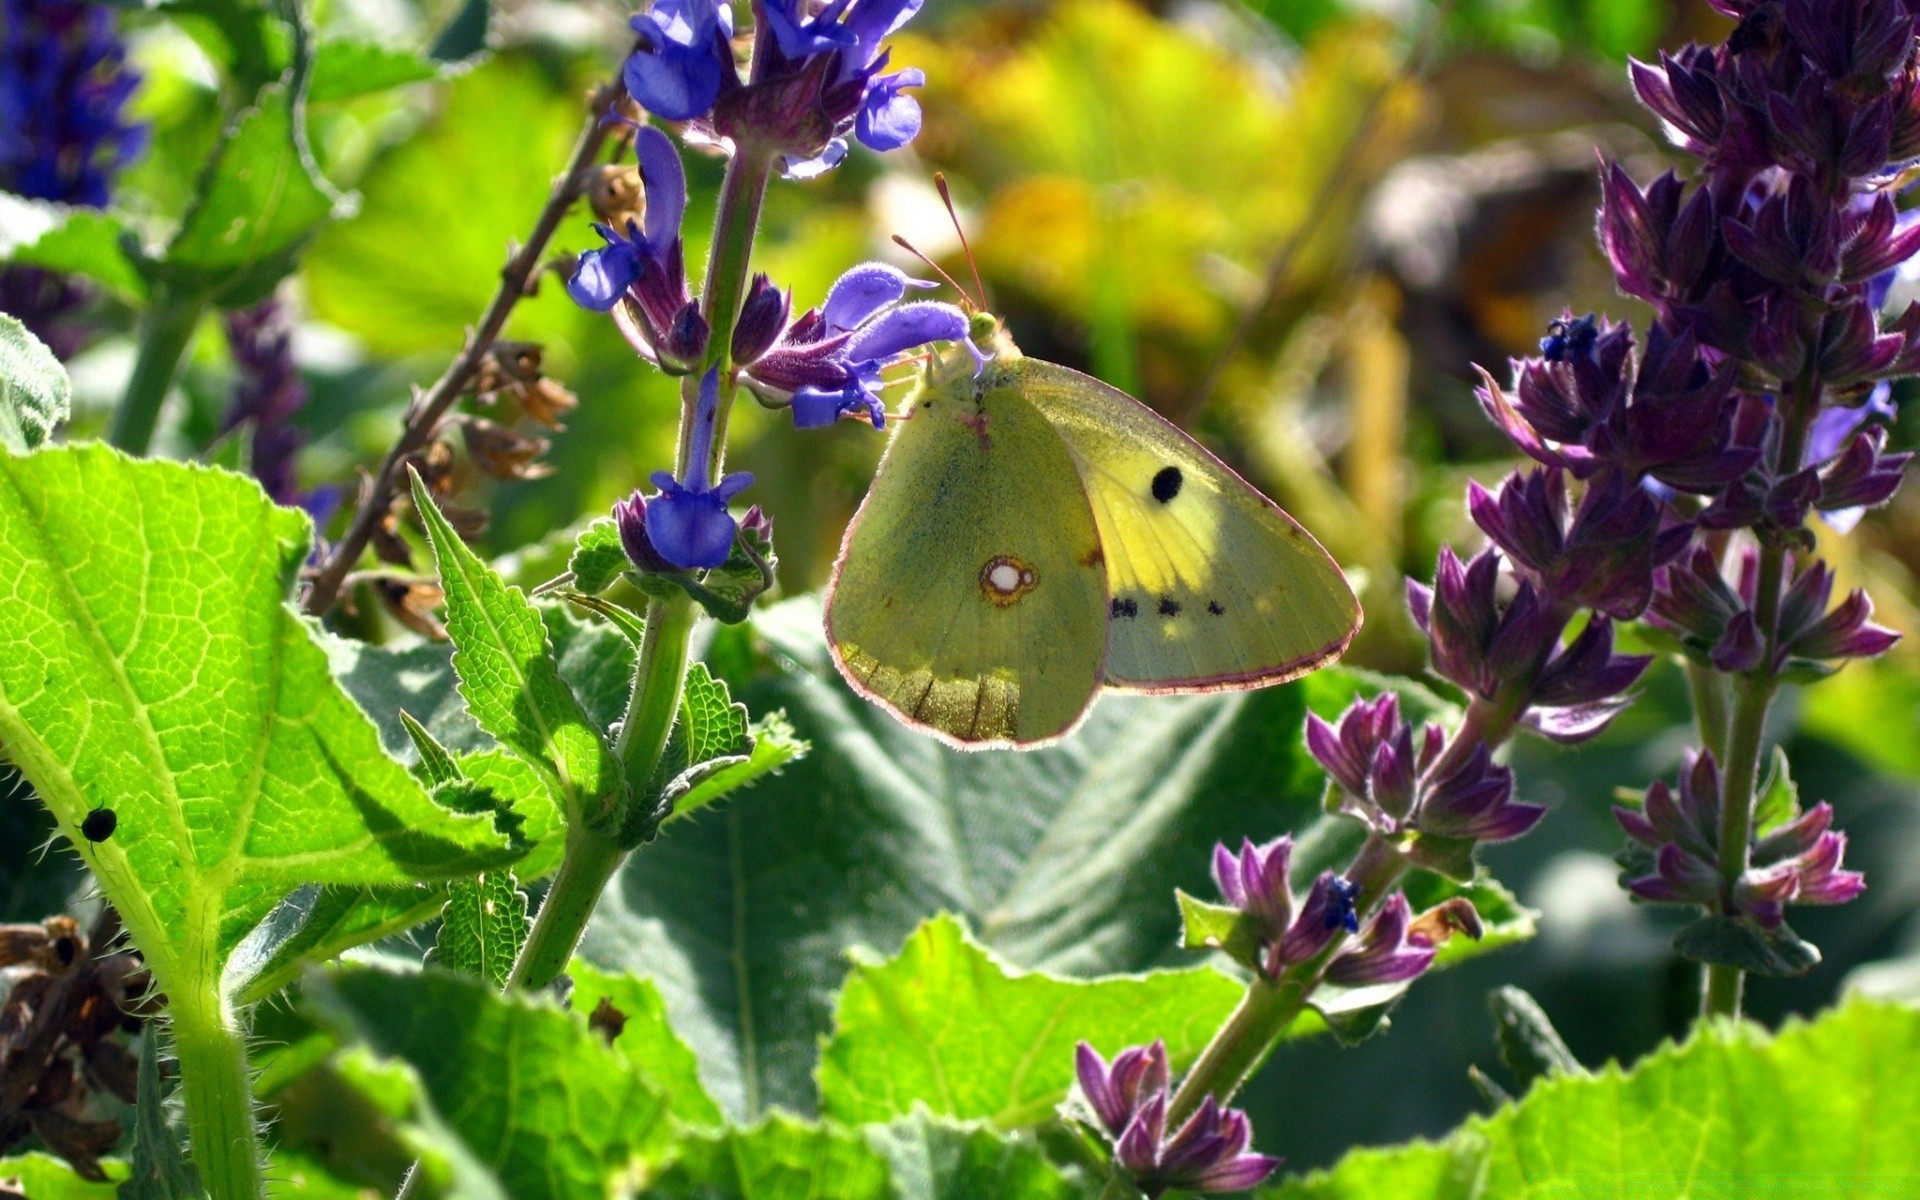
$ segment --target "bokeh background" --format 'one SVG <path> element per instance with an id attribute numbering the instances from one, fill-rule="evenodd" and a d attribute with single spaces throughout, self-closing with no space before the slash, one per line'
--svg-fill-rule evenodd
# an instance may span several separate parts
<path id="1" fill-rule="evenodd" d="M 1368 622 L 1350 663 L 1418 676 L 1423 649 L 1400 604 L 1405 576 L 1428 577 L 1438 545 L 1477 540 L 1461 506 L 1466 479 L 1497 480 L 1513 457 L 1472 400 L 1473 364 L 1500 372 L 1565 308 L 1640 317 L 1613 289 L 1592 241 L 1596 154 L 1620 158 L 1645 179 L 1670 158 L 1659 128 L 1627 90 L 1625 58 L 1725 33 L 1704 0 L 1180 0 L 931 0 L 895 55 L 928 71 L 926 132 L 885 162 L 861 150 L 825 180 L 773 190 L 758 264 L 810 305 L 845 266 L 868 256 L 905 261 L 888 237 L 901 233 L 961 277 L 966 269 L 930 177 L 947 173 L 992 300 L 1026 351 L 1102 375 L 1186 426 L 1290 510 L 1363 580 Z M 301 417 L 307 485 L 346 485 L 388 445 L 410 386 L 432 380 L 490 296 L 510 240 L 529 226 L 577 128 L 582 98 L 625 48 L 625 4 L 507 0 L 495 6 L 490 53 L 453 79 L 312 107 L 315 149 L 330 179 L 358 196 L 358 214 L 323 231 L 287 293 L 302 322 L 295 349 L 313 395 Z M 1351 1146 L 1443 1132 L 1481 1104 L 1468 1070 L 1496 1062 L 1485 994 L 1504 982 L 1532 990 L 1584 1063 L 1633 1059 L 1686 1025 L 1698 984 L 1667 947 L 1673 924 L 1628 902 L 1614 883 L 1613 789 L 1672 771 L 1690 731 L 1677 670 L 1650 672 L 1640 703 L 1597 742 L 1572 752 L 1522 742 L 1514 758 L 1524 796 L 1556 807 L 1536 834 L 1488 855 L 1496 874 L 1542 915 L 1538 938 L 1421 982 L 1383 1036 L 1353 1051 L 1318 1042 L 1288 1044 L 1249 1097 L 1264 1147 L 1307 1167 Z M 1920 639 L 1780 705 L 1780 726 L 1806 797 L 1832 801 L 1872 888 L 1858 904 L 1806 914 L 1803 930 L 1828 959 L 1806 979 L 1752 983 L 1751 1011 L 1769 1023 L 1815 1009 L 1849 986 L 1920 997 Z M 634 357 L 604 318 L 575 309 L 549 274 L 508 333 L 546 346 L 546 367 L 581 397 L 536 481 L 463 485 L 492 518 L 482 541 L 532 583 L 551 575 L 573 532 L 670 460 L 676 393 Z M 783 593 L 818 588 L 884 441 L 859 426 L 796 435 L 781 415 L 750 411 L 740 423 L 732 463 L 759 475 L 753 497 L 778 515 Z M 129 28 L 144 84 L 134 103 L 155 143 L 123 183 L 122 200 L 161 226 L 177 216 L 218 126 L 218 38 L 196 37 L 191 14 Z M 1822 548 L 1849 586 L 1868 586 L 1885 623 L 1920 634 L 1920 490 Z M 190 457 L 214 440 L 231 394 L 225 343 L 209 321 L 163 424 L 163 452 Z M 318 32 L 424 46 L 457 15 L 452 0 L 320 0 Z M 133 355 L 127 336 L 105 336 L 76 360 L 77 434 L 103 427 Z M 0 879 L 7 918 L 40 917 L 72 882 L 56 858 Z M 718 163 L 695 159 L 689 255 L 699 255 Z M 2 806 L 9 845 L 42 841 L 37 807 Z M 598 243 L 577 212 L 556 245 L 576 251 Z M 379 638 L 398 632 L 366 605 L 356 632 Z M 1894 441 L 1915 445 L 1911 418 Z"/>

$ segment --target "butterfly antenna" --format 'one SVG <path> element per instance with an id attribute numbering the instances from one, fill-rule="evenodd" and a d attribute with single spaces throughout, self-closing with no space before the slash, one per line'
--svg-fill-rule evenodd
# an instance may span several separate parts
<path id="1" fill-rule="evenodd" d="M 894 234 L 892 241 L 923 262 L 953 289 L 967 305 L 973 306 L 973 299 L 959 283 L 936 262 L 900 235 Z"/>
<path id="2" fill-rule="evenodd" d="M 978 307 L 984 312 L 987 307 L 985 289 L 976 260 L 958 216 L 944 173 L 936 172 L 934 176 L 935 185 L 944 203 L 964 251 L 978 294 Z"/>

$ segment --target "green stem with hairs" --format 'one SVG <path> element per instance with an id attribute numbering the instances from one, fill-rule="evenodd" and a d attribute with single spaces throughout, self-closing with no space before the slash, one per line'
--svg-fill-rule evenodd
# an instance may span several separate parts
<path id="1" fill-rule="evenodd" d="M 193 1158 L 209 1200 L 255 1200 L 263 1194 L 264 1182 L 245 1040 L 230 1006 L 215 986 L 170 995 L 168 1007 Z"/>
<path id="2" fill-rule="evenodd" d="M 710 478 L 719 478 L 724 460 L 726 418 L 734 391 L 729 356 L 732 334 L 746 290 L 753 242 L 774 155 L 763 148 L 742 144 L 729 162 L 722 187 L 702 306 L 710 321 L 710 339 L 701 370 L 682 379 L 682 408 L 675 475 L 685 479 L 693 466 L 693 428 L 700 381 L 708 368 L 721 373 L 720 402 L 707 466 Z M 645 630 L 636 660 L 634 684 L 615 747 L 629 785 L 629 804 L 649 804 L 648 786 L 659 764 L 678 713 L 691 640 L 698 613 L 691 599 L 679 593 L 650 599 L 645 616 Z M 511 973 L 508 983 L 534 991 L 547 986 L 565 969 L 606 886 L 628 855 L 627 835 L 637 814 L 620 812 L 611 823 L 569 829 L 565 857 Z"/>

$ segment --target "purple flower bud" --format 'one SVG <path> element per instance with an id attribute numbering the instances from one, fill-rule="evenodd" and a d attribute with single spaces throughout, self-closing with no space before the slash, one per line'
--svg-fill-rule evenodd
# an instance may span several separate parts
<path id="1" fill-rule="evenodd" d="M 1085 1041 L 1076 1046 L 1076 1072 L 1080 1088 L 1110 1137 L 1121 1137 L 1147 1101 L 1166 1092 L 1171 1078 L 1164 1041 L 1156 1041 L 1151 1046 L 1129 1048 L 1119 1053 L 1110 1065 Z"/>
<path id="2" fill-rule="evenodd" d="M 1493 764 L 1489 748 L 1484 743 L 1475 746 L 1464 762 L 1441 778 L 1429 782 L 1411 824 L 1417 831 L 1439 837 L 1488 842 L 1506 842 L 1525 834 L 1545 816 L 1545 806 L 1513 802 L 1513 775 L 1509 768 Z"/>
<path id="3" fill-rule="evenodd" d="M 766 353 L 788 325 L 790 313 L 790 295 L 772 283 L 767 274 L 755 274 L 734 331 L 731 352 L 734 363 L 738 366 L 749 365 Z"/>
<path id="4" fill-rule="evenodd" d="M 1876 427 L 1856 435 L 1819 475 L 1820 489 L 1817 504 L 1831 523 L 1841 511 L 1878 507 L 1890 499 L 1899 487 L 1906 467 L 1914 456 L 1909 452 L 1885 454 L 1887 433 L 1884 427 Z"/>
<path id="5" fill-rule="evenodd" d="M 1389 898 L 1356 942 L 1334 959 L 1326 974 L 1327 981 L 1341 986 L 1360 987 L 1405 981 L 1415 978 L 1430 966 L 1436 954 L 1436 946 L 1426 939 L 1410 940 L 1408 936 L 1411 914 L 1404 895 L 1397 893 Z"/>
<path id="6" fill-rule="evenodd" d="M 1213 874 L 1224 900 L 1230 905 L 1256 918 L 1262 927 L 1264 940 L 1271 942 L 1283 939 L 1291 923 L 1293 903 L 1287 880 L 1293 841 L 1284 836 L 1258 847 L 1247 838 L 1237 856 L 1224 845 L 1216 845 L 1213 860 Z"/>
<path id="7" fill-rule="evenodd" d="M 1206 1097 L 1198 1111 L 1170 1138 L 1165 1137 L 1167 1098 L 1163 1092 L 1143 1106 L 1116 1144 L 1115 1160 L 1144 1194 L 1153 1199 L 1174 1187 L 1202 1193 L 1242 1192 L 1263 1182 L 1282 1163 L 1280 1159 L 1248 1153 L 1250 1126 L 1243 1112 L 1221 1108 L 1214 1096 Z"/>

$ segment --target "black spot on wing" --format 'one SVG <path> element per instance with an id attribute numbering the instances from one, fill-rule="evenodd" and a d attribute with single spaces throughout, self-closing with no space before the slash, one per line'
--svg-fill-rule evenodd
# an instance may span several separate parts
<path id="1" fill-rule="evenodd" d="M 1138 604 L 1134 599 L 1125 597 L 1116 597 L 1111 600 L 1110 610 L 1113 618 L 1135 618 L 1138 614 Z"/>
<path id="2" fill-rule="evenodd" d="M 1170 597 L 1162 597 L 1159 602 L 1158 607 L 1159 614 L 1165 617 L 1176 617 L 1181 611 L 1181 604 Z"/>
<path id="3" fill-rule="evenodd" d="M 1182 473 L 1176 466 L 1166 466 L 1157 473 L 1151 483 L 1151 493 L 1154 499 L 1163 504 L 1171 502 L 1180 493 L 1184 481 Z"/>
<path id="4" fill-rule="evenodd" d="M 1207 611 L 1212 615 L 1216 616 L 1220 616 L 1224 614 L 1225 610 L 1218 600 L 1210 600 L 1207 607 Z"/>

